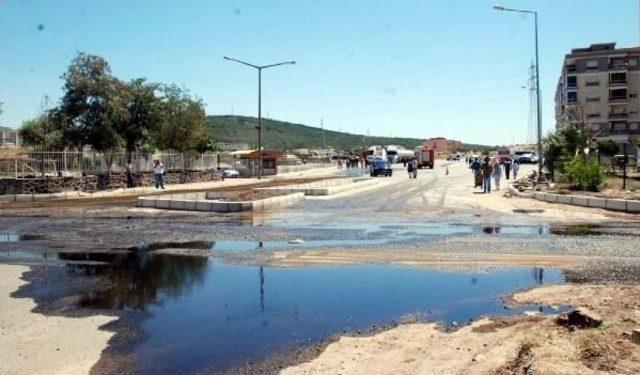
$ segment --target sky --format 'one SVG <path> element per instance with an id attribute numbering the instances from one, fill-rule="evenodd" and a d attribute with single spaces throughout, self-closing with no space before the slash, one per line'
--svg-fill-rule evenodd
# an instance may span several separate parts
<path id="1" fill-rule="evenodd" d="M 4 102 L 0 125 L 14 127 L 57 104 L 62 92 L 62 75 L 78 51 L 99 55 L 109 61 L 114 75 L 125 80 L 142 76 L 153 82 L 174 83 L 185 87 L 205 102 L 207 114 L 257 115 L 257 74 L 253 69 L 222 59 L 225 55 L 262 65 L 295 59 L 296 63 L 263 71 L 263 116 L 298 123 L 330 129 L 363 134 L 425 138 L 440 136 L 471 143 L 508 144 L 527 141 L 529 131 L 529 92 L 526 87 L 534 51 L 534 24 L 532 16 L 492 10 L 493 4 L 539 11 L 540 65 L 544 134 L 555 127 L 553 97 L 564 57 L 571 49 L 601 42 L 616 42 L 620 48 L 639 45 L 639 1 L 635 0 L 241 0 L 112 0 L 108 1 L 64 0 L 0 0 L 0 102 Z"/>

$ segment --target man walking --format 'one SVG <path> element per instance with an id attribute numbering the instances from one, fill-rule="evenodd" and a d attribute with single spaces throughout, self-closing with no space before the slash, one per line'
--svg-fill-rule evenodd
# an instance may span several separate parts
<path id="1" fill-rule="evenodd" d="M 127 184 L 127 188 L 133 188 L 134 186 L 133 167 L 132 163 L 130 159 L 128 159 L 125 165 L 125 172 Z"/>
<path id="2" fill-rule="evenodd" d="M 153 170 L 154 168 L 155 185 L 156 189 L 161 188 L 161 189 L 165 189 L 164 184 L 164 167 L 162 161 L 161 163 L 159 159 L 154 159 L 154 165 Z"/>
<path id="3" fill-rule="evenodd" d="M 506 158 L 504 162 L 505 178 L 508 180 L 510 178 L 511 164 L 511 160 L 510 158 Z"/>
<path id="4" fill-rule="evenodd" d="M 484 164 L 482 165 L 483 183 L 484 193 L 491 193 L 491 178 L 493 170 L 493 166 L 491 160 L 489 156 L 486 156 L 484 160 Z"/>

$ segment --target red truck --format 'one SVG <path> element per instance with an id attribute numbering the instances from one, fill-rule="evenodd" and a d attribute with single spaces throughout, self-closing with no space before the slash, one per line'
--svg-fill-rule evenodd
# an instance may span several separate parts
<path id="1" fill-rule="evenodd" d="M 435 151 L 433 148 L 429 148 L 424 146 L 420 146 L 415 149 L 415 156 L 418 162 L 418 168 L 424 168 L 428 167 L 430 169 L 434 169 L 435 155 Z"/>

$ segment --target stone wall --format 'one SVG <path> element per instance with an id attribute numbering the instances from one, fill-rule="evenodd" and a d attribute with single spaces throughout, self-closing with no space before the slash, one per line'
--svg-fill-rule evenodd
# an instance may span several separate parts
<path id="1" fill-rule="evenodd" d="M 106 175 L 95 175 L 76 177 L 55 177 L 51 176 L 15 179 L 12 178 L 0 179 L 0 195 L 13 194 L 38 194 L 55 193 L 67 191 L 73 191 L 92 192 L 117 189 L 122 188 L 126 188 L 126 176 L 119 173 L 113 173 L 110 178 Z M 220 173 L 214 170 L 207 171 L 193 170 L 185 171 L 167 171 L 165 177 L 165 185 L 201 182 L 216 181 L 220 179 Z M 135 175 L 134 182 L 136 186 L 155 186 L 154 176 L 152 172 L 143 172 Z"/>

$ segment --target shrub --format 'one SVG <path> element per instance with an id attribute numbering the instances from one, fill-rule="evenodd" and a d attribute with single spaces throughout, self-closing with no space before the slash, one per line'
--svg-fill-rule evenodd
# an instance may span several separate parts
<path id="1" fill-rule="evenodd" d="M 567 170 L 567 176 L 569 181 L 573 187 L 580 190 L 593 191 L 598 191 L 600 186 L 603 182 L 604 178 L 604 174 L 601 169 L 596 160 L 590 159 L 583 159 L 581 155 L 577 155 L 568 163 Z"/>

